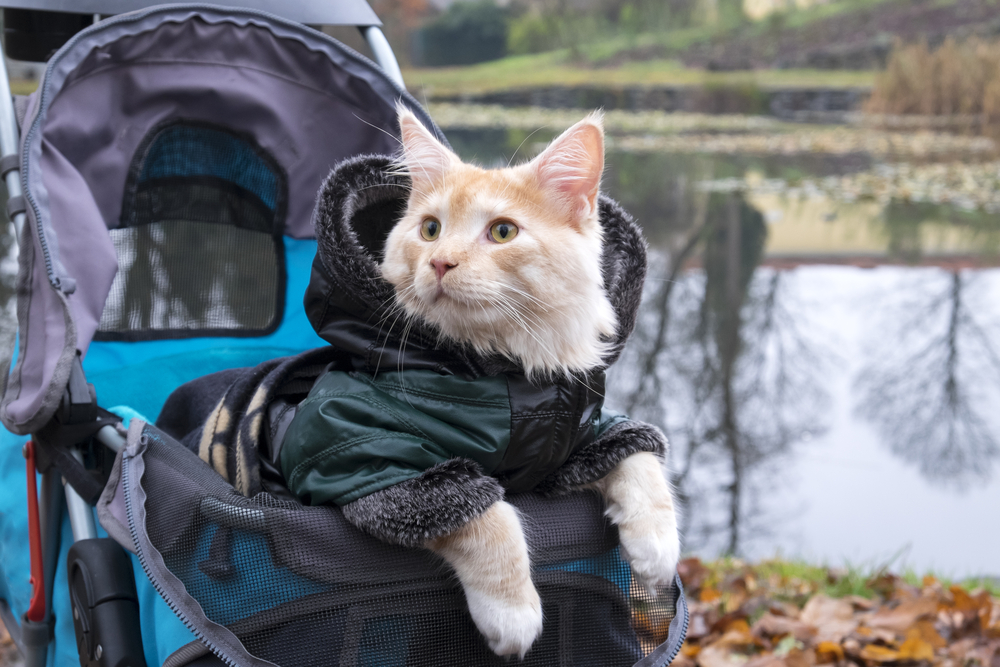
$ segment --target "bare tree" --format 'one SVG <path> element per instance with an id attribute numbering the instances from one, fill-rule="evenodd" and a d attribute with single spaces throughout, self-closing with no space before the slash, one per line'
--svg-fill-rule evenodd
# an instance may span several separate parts
<path id="1" fill-rule="evenodd" d="M 615 376 L 615 387 L 620 387 L 632 414 L 662 426 L 672 442 L 674 480 L 686 510 L 683 527 L 687 547 L 713 549 L 735 554 L 744 550 L 748 531 L 758 529 L 755 493 L 767 485 L 755 478 L 785 452 L 803 431 L 822 431 L 819 412 L 827 397 L 818 380 L 824 364 L 814 345 L 801 330 L 781 272 L 758 269 L 767 233 L 761 215 L 738 194 L 712 195 L 692 233 L 667 260 L 658 258 L 650 272 L 654 275 L 634 340 L 622 361 L 623 370 Z M 677 260 L 692 256 L 699 249 L 704 270 L 683 271 Z M 667 275 L 666 281 L 656 281 L 656 275 Z"/>
<path id="2" fill-rule="evenodd" d="M 956 270 L 909 282 L 910 298 L 882 312 L 882 322 L 875 333 L 869 361 L 857 379 L 861 397 L 857 412 L 874 424 L 891 452 L 915 466 L 931 481 L 958 486 L 989 479 L 1000 450 L 997 439 L 996 401 L 1000 394 L 1000 357 L 997 350 L 997 332 L 985 324 L 984 308 L 976 308 L 975 278 L 969 273 Z"/>

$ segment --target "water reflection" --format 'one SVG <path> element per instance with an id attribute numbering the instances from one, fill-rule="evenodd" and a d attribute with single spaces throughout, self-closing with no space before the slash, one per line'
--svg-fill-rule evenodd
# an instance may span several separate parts
<path id="1" fill-rule="evenodd" d="M 893 298 L 884 308 L 871 338 L 872 353 L 857 381 L 859 392 L 857 410 L 877 427 L 884 442 L 903 461 L 916 466 L 927 479 L 960 486 L 988 480 L 1000 451 L 995 433 L 999 432 L 996 407 L 1000 385 L 1000 331 L 983 316 L 991 312 L 983 286 L 974 272 L 958 270 L 946 271 L 936 270 L 900 284 L 893 291 Z"/>
<path id="2" fill-rule="evenodd" d="M 686 548 L 738 554 L 751 534 L 757 539 L 765 536 L 766 518 L 760 515 L 757 499 L 772 466 L 804 432 L 822 432 L 821 411 L 827 399 L 819 378 L 824 364 L 822 351 L 801 332 L 783 272 L 757 269 L 763 258 L 768 230 L 762 215 L 737 193 L 694 196 L 694 223 L 685 242 L 652 263 L 647 296 L 637 331 L 611 380 L 612 401 L 623 403 L 630 414 L 661 426 L 671 441 L 675 483 L 685 506 Z M 696 260 L 703 270 L 681 270 Z"/>

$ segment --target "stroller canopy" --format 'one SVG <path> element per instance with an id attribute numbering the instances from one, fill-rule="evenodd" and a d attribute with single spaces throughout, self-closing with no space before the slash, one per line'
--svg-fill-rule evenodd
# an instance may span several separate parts
<path id="1" fill-rule="evenodd" d="M 378 26 L 382 24 L 365 0 L 282 0 L 278 4 L 264 0 L 215 0 L 215 5 L 222 6 L 265 10 L 301 24 L 323 25 Z M 153 4 L 146 0 L 4 0 L 4 7 L 9 8 L 85 14 L 112 15 L 141 10 Z"/>
<path id="2" fill-rule="evenodd" d="M 362 153 L 394 153 L 397 147 L 396 102 L 409 106 L 428 127 L 437 128 L 416 101 L 372 62 L 321 33 L 274 16 L 251 10 L 176 5 L 116 16 L 78 34 L 53 57 L 38 91 L 29 99 L 23 123 L 21 174 L 28 216 L 20 240 L 19 347 L 0 410 L 3 422 L 13 433 L 30 433 L 47 423 L 59 403 L 77 352 L 85 355 L 92 340 L 150 340 L 193 336 L 248 337 L 273 333 L 283 317 L 285 289 L 283 239 L 311 239 L 313 201 L 323 179 L 340 159 Z M 205 247 L 205 263 L 184 255 L 183 265 L 172 266 L 167 238 Z M 247 273 L 225 258 L 227 252 L 250 266 Z M 168 235 L 159 230 L 164 224 L 174 225 Z"/>

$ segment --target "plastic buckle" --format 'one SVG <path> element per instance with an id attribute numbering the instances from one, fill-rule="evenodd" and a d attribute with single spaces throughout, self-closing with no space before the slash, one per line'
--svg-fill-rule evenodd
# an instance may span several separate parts
<path id="1" fill-rule="evenodd" d="M 28 512 L 29 518 L 29 544 L 31 568 L 30 582 L 33 588 L 33 592 L 28 611 L 24 614 L 28 620 L 41 623 L 44 619 L 46 612 L 44 569 L 36 478 L 35 451 L 34 442 L 29 440 L 24 447 L 23 452 L 26 459 Z"/>
<path id="2" fill-rule="evenodd" d="M 98 416 L 96 393 L 92 384 L 88 383 L 82 367 L 79 350 L 77 351 L 71 371 L 68 384 L 64 392 L 61 403 L 56 413 L 57 420 L 64 425 L 78 424 L 96 421 Z"/>

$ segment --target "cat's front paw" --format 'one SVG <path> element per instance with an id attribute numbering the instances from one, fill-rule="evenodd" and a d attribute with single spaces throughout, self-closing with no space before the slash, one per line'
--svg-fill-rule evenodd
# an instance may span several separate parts
<path id="1" fill-rule="evenodd" d="M 619 525 L 620 539 L 622 555 L 630 564 L 634 573 L 641 583 L 652 590 L 661 585 L 669 584 L 674 578 L 680 551 L 679 539 L 675 515 L 672 509 L 662 509 L 658 511 L 652 510 Z"/>
<path id="2" fill-rule="evenodd" d="M 477 627 L 486 639 L 491 650 L 499 656 L 516 655 L 523 658 L 533 643 L 541 633 L 543 624 L 541 602 L 535 587 L 529 585 L 530 590 L 524 590 L 520 601 L 516 603 L 491 596 L 484 592 L 466 588 L 465 592 L 470 612 Z"/>

